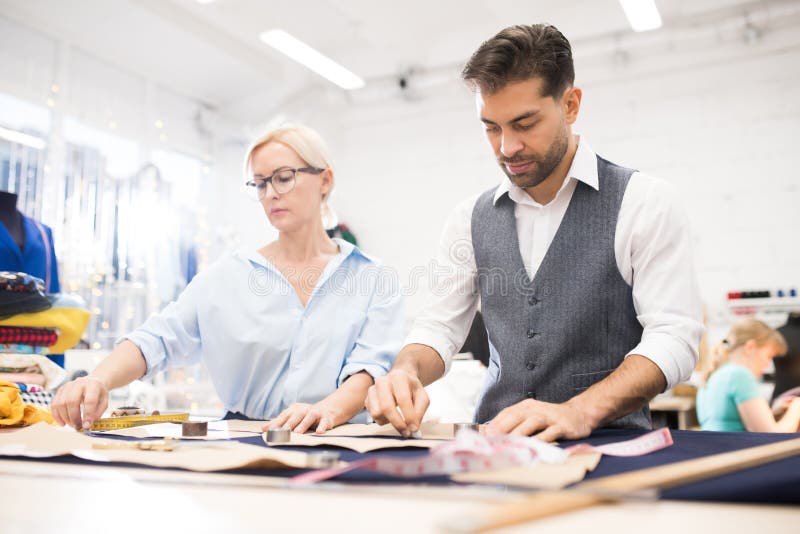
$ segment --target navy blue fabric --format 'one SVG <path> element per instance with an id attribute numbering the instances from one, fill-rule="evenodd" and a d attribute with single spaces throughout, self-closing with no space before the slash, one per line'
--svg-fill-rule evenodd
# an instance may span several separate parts
<path id="1" fill-rule="evenodd" d="M 661 494 L 666 499 L 766 503 L 800 503 L 800 455 L 790 458 L 703 481 L 666 490 Z M 674 442 L 672 446 L 645 456 L 626 458 L 604 456 L 597 469 L 586 478 L 592 479 L 633 470 L 640 469 L 732 451 L 800 437 L 800 434 L 777 434 L 742 432 L 712 432 L 671 430 Z M 639 431 L 600 430 L 593 434 L 589 442 L 595 445 L 630 439 L 645 432 Z M 566 447 L 573 442 L 562 442 Z"/>
<path id="2" fill-rule="evenodd" d="M 787 459 L 667 490 L 662 493 L 662 498 L 677 500 L 800 504 L 800 455 Z M 660 465 L 796 438 L 798 434 L 729 433 L 671 430 L 674 444 L 669 448 L 640 457 L 618 458 L 604 455 L 596 470 L 587 476 L 587 480 Z M 442 476 L 402 479 L 364 470 L 356 470 L 340 476 L 336 481 L 351 483 L 397 483 L 408 482 L 438 485 L 457 484 Z M 314 451 L 329 450 L 339 452 L 343 460 L 350 462 L 379 455 L 406 458 L 424 456 L 428 451 L 420 449 L 396 449 L 364 454 L 333 447 L 314 447 Z M 562 447 L 580 442 L 598 445 L 635 438 L 646 431 L 625 429 L 613 430 L 599 430 L 588 439 L 575 442 L 561 442 Z M 290 477 L 306 472 L 301 470 L 257 470 L 239 469 L 231 473 Z M 73 457 L 63 457 L 47 459 L 34 459 L 18 457 L 22 460 L 63 463 L 98 464 Z M 260 446 L 264 445 L 260 435 L 254 435 L 237 441 Z M 145 467 L 137 464 L 110 463 L 106 465 Z M 308 452 L 309 448 L 285 447 L 285 449 Z"/>
<path id="3" fill-rule="evenodd" d="M 252 419 L 243 414 L 242 414 L 238 412 L 231 412 L 229 410 L 223 418 L 223 420 L 252 420 Z"/>

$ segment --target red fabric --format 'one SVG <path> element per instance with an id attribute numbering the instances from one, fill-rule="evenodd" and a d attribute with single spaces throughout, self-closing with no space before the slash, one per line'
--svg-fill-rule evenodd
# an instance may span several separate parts
<path id="1" fill-rule="evenodd" d="M 52 329 L 27 327 L 0 326 L 0 344 L 21 344 L 35 346 L 42 346 L 47 347 L 55 345 L 58 339 L 58 333 Z"/>

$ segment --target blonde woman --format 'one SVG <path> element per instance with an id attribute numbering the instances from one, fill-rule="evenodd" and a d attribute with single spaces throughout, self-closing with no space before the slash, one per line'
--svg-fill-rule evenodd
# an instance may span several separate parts
<path id="1" fill-rule="evenodd" d="M 219 396 L 231 417 L 273 420 L 273 426 L 286 426 L 300 433 L 314 428 L 318 433 L 353 419 L 362 409 L 366 393 L 375 378 L 386 374 L 402 341 L 403 314 L 396 284 L 380 264 L 351 244 L 327 236 L 321 219 L 335 179 L 325 143 L 315 131 L 301 126 L 284 126 L 262 136 L 249 148 L 245 161 L 247 180 L 271 224 L 278 230 L 278 238 L 257 250 L 230 253 L 196 276 L 177 300 L 119 341 L 115 350 L 89 375 L 62 386 L 51 405 L 54 417 L 59 424 L 87 428 L 106 410 L 109 391 L 143 377 L 150 377 L 164 369 L 204 361 Z"/>
<path id="2" fill-rule="evenodd" d="M 697 393 L 697 414 L 703 430 L 725 431 L 780 432 L 796 432 L 800 423 L 800 398 L 792 400 L 782 417 L 777 421 L 765 399 L 759 395 L 757 379 L 761 377 L 772 358 L 786 353 L 787 345 L 782 335 L 764 323 L 754 319 L 744 319 L 733 325 L 725 339 L 714 350 L 712 365 L 706 375 L 706 383 Z"/>

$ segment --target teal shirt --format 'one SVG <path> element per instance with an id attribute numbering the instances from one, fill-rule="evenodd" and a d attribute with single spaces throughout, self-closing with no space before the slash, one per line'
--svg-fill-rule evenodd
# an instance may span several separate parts
<path id="1" fill-rule="evenodd" d="M 757 380 L 750 370 L 741 365 L 733 363 L 726 363 L 711 375 L 706 385 L 697 392 L 697 416 L 703 430 L 718 431 L 746 431 L 737 408 L 740 403 L 759 397 Z"/>

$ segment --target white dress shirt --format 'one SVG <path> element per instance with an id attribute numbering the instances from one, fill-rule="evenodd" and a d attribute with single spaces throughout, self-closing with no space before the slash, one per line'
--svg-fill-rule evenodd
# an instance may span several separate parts
<path id="1" fill-rule="evenodd" d="M 632 286 L 634 306 L 643 331 L 640 343 L 628 353 L 646 356 L 662 370 L 669 388 L 689 378 L 697 362 L 697 348 L 703 331 L 701 302 L 694 269 L 688 220 L 672 186 L 663 181 L 636 171 L 632 176 L 623 197 L 616 227 L 614 248 L 617 266 L 624 280 Z M 436 350 L 449 370 L 452 357 L 464 343 L 480 299 L 476 282 L 477 272 L 471 235 L 471 219 L 477 195 L 458 205 L 447 221 L 437 256 L 439 272 L 449 274 L 437 277 L 433 301 L 416 320 L 405 342 L 424 344 Z M 579 181 L 599 190 L 597 156 L 586 141 L 578 138 L 578 147 L 565 181 L 553 200 L 545 205 L 540 204 L 505 177 L 494 195 L 495 203 L 506 191 L 515 203 L 515 216 L 521 256 L 529 276 L 533 280 L 562 220 Z"/>

